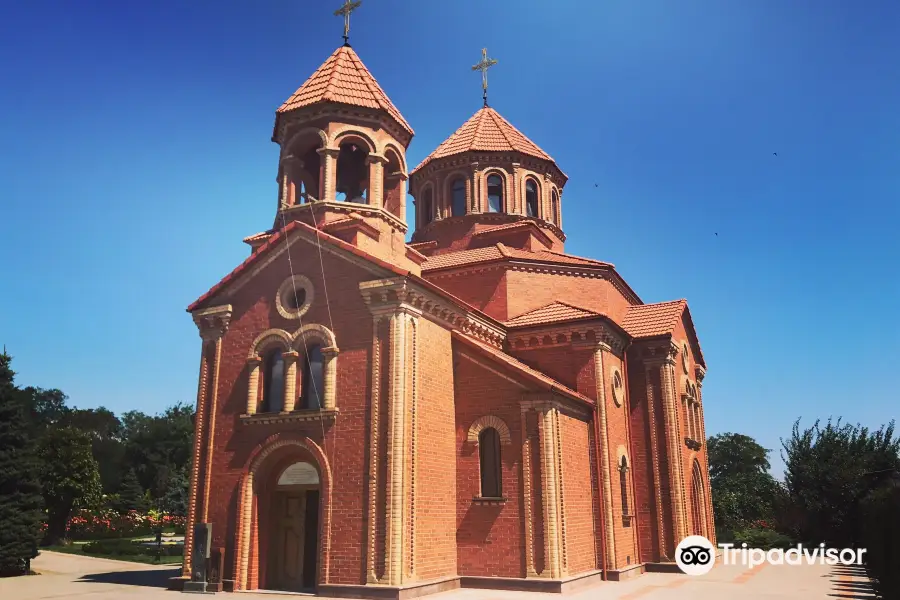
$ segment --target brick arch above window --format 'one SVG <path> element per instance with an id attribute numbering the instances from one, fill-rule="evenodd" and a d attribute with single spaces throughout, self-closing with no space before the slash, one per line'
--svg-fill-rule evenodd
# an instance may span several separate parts
<path id="1" fill-rule="evenodd" d="M 467 438 L 467 442 L 478 443 L 480 434 L 484 429 L 491 428 L 496 430 L 500 439 L 500 443 L 503 445 L 511 444 L 511 435 L 508 427 L 503 420 L 498 417 L 491 415 L 488 415 L 477 418 L 468 429 Z"/>
<path id="2" fill-rule="evenodd" d="M 287 332 L 281 329 L 268 329 L 262 333 L 256 338 L 252 344 L 247 358 L 250 359 L 258 358 L 263 355 L 266 351 L 273 347 L 279 347 L 286 351 L 290 351 L 293 340 L 292 336 Z"/>
<path id="3" fill-rule="evenodd" d="M 299 351 L 303 350 L 308 343 L 319 343 L 325 348 L 332 348 L 337 349 L 334 333 L 329 329 L 323 325 L 317 324 L 306 324 L 297 330 L 292 337 L 292 347 Z"/>

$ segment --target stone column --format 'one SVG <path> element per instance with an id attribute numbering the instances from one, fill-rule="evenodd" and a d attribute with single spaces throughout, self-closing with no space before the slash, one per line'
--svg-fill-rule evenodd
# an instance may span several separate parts
<path id="1" fill-rule="evenodd" d="M 248 577 L 251 533 L 253 527 L 252 518 L 252 510 L 254 490 L 254 472 L 249 472 L 244 477 L 240 497 L 240 509 L 238 515 L 240 522 L 238 533 L 238 546 L 236 554 L 237 567 L 234 574 L 238 590 L 246 590 Z"/>
<path id="2" fill-rule="evenodd" d="M 482 212 L 480 201 L 483 194 L 482 189 L 482 174 L 479 168 L 479 163 L 474 161 L 471 166 L 473 170 L 471 189 L 471 195 L 467 199 L 469 203 L 469 213 L 477 213 Z"/>
<path id="3" fill-rule="evenodd" d="M 550 405 L 541 409 L 540 416 L 541 467 L 544 514 L 545 540 L 545 572 L 551 578 L 557 578 L 561 576 L 561 541 L 560 522 L 558 462 L 557 451 L 558 445 L 557 441 L 558 435 L 556 424 L 556 409 Z"/>
<path id="4" fill-rule="evenodd" d="M 652 363 L 645 363 L 645 376 L 647 400 L 646 404 L 650 434 L 651 456 L 651 465 L 652 469 L 657 531 L 659 560 L 668 560 L 667 541 L 663 512 L 660 466 L 660 442 L 658 438 L 656 404 L 652 376 L 654 371 L 658 372 Z"/>
<path id="5" fill-rule="evenodd" d="M 543 183 L 541 187 L 541 212 L 539 216 L 546 221 L 554 222 L 554 218 L 551 216 L 552 204 L 551 200 L 552 190 L 552 182 L 550 173 L 545 173 Z"/>
<path id="6" fill-rule="evenodd" d="M 525 522 L 524 535 L 526 550 L 526 577 L 537 577 L 534 558 L 533 511 L 532 483 L 531 446 L 533 439 L 532 435 L 528 428 L 528 409 L 523 405 L 521 411 L 522 451 L 523 505 Z"/>
<path id="7" fill-rule="evenodd" d="M 324 389 L 323 400 L 323 408 L 327 410 L 334 410 L 336 403 L 336 380 L 337 358 L 339 351 L 337 347 L 322 348 L 323 360 Z"/>
<path id="8" fill-rule="evenodd" d="M 599 421 L 600 434 L 596 442 L 600 449 L 600 472 L 602 487 L 602 508 L 604 512 L 606 547 L 606 561 L 607 569 L 616 569 L 615 534 L 613 520 L 613 512 L 608 427 L 607 419 L 606 382 L 604 364 L 604 354 L 610 350 L 610 346 L 604 343 L 599 343 L 594 351 L 594 370 L 597 404 L 597 417 Z"/>
<path id="9" fill-rule="evenodd" d="M 703 461 L 702 465 L 703 471 L 702 475 L 704 487 L 706 512 L 705 516 L 706 524 L 706 528 L 709 533 L 707 537 L 715 546 L 716 542 L 716 532 L 714 522 L 714 508 L 711 501 L 711 490 L 709 478 L 708 453 L 707 442 L 705 434 L 705 421 L 704 417 L 702 395 L 703 379 L 705 378 L 706 370 L 698 365 L 695 369 L 697 384 L 698 416 L 700 429 L 699 430 L 700 440 L 696 440 L 702 444 L 702 451 Z"/>
<path id="10" fill-rule="evenodd" d="M 336 202 L 336 177 L 337 157 L 339 153 L 339 149 L 335 148 L 321 148 L 316 151 L 320 154 L 320 159 L 324 163 L 323 174 L 323 183 L 322 200 L 332 202 Z"/>
<path id="11" fill-rule="evenodd" d="M 383 189 L 383 174 L 384 164 L 388 161 L 382 156 L 371 154 L 367 156 L 366 161 L 369 167 L 368 186 L 368 194 L 367 196 L 368 204 L 374 208 L 383 208 L 384 204 Z"/>
<path id="12" fill-rule="evenodd" d="M 403 565 L 403 548 L 405 513 L 405 482 L 407 438 L 407 340 L 411 315 L 401 306 L 390 318 L 389 402 L 388 447 L 387 517 L 386 548 L 386 585 L 402 585 Z"/>
<path id="13" fill-rule="evenodd" d="M 504 211 L 508 214 L 525 214 L 524 205 L 524 195 L 521 191 L 522 184 L 521 169 L 520 163 L 512 163 L 513 172 L 507 179 L 509 183 L 507 186 L 508 190 L 508 197 Z"/>
<path id="14" fill-rule="evenodd" d="M 408 180 L 408 175 L 404 173 L 400 173 L 399 176 L 401 183 L 399 187 L 400 192 L 399 197 L 400 206 L 399 204 L 400 215 L 399 217 L 403 223 L 406 223 L 407 186 L 405 184 Z"/>
<path id="15" fill-rule="evenodd" d="M 227 330 L 232 314 L 232 305 L 223 305 L 197 311 L 192 315 L 202 340 L 201 360 L 197 400 L 188 515 L 186 529 L 183 574 L 190 575 L 191 552 L 193 548 L 193 527 L 199 516 L 199 522 L 206 522 L 208 506 L 209 487 L 216 408 L 216 401 L 222 337 Z M 206 457 L 204 479 L 200 479 L 200 467 L 204 462 L 204 452 Z"/>
<path id="16" fill-rule="evenodd" d="M 662 395 L 664 420 L 667 442 L 667 450 L 669 473 L 668 473 L 674 522 L 674 530 L 676 538 L 673 542 L 673 546 L 678 544 L 687 534 L 684 495 L 684 484 L 682 463 L 681 444 L 679 429 L 674 370 L 675 360 L 674 356 L 667 356 L 660 368 L 660 374 L 663 390 Z"/>
<path id="17" fill-rule="evenodd" d="M 259 372 L 262 359 L 258 355 L 248 359 L 247 365 L 248 371 L 248 388 L 246 414 L 251 415 L 256 413 L 258 401 L 259 376 Z"/>
<path id="18" fill-rule="evenodd" d="M 296 385 L 297 377 L 297 363 L 299 356 L 298 351 L 287 351 L 282 353 L 285 377 L 284 384 L 284 392 L 282 412 L 290 412 L 294 411 L 297 397 Z"/>
<path id="19" fill-rule="evenodd" d="M 560 187 L 558 190 L 558 205 L 557 209 L 558 213 L 557 216 L 556 225 L 562 230 L 562 201 L 563 191 Z"/>

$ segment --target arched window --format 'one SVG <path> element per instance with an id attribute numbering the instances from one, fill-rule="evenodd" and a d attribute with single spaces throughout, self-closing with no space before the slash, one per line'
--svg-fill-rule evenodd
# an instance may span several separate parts
<path id="1" fill-rule="evenodd" d="M 706 524 L 704 516 L 705 496 L 702 473 L 699 463 L 695 458 L 693 465 L 692 472 L 692 500 L 691 505 L 693 532 L 694 535 L 706 535 Z"/>
<path id="2" fill-rule="evenodd" d="M 538 217 L 538 187 L 536 182 L 532 179 L 528 179 L 525 186 L 526 206 L 526 214 L 530 217 Z"/>
<path id="3" fill-rule="evenodd" d="M 488 212 L 504 212 L 503 178 L 499 175 L 493 174 L 487 177 L 488 205 Z"/>
<path id="4" fill-rule="evenodd" d="M 284 397 L 285 373 L 282 351 L 279 347 L 269 352 L 266 356 L 264 365 L 263 392 L 262 403 L 259 412 L 278 412 L 282 409 Z"/>
<path id="5" fill-rule="evenodd" d="M 558 192 L 554 188 L 551 193 L 551 212 L 550 219 L 554 224 L 558 224 L 559 199 Z"/>
<path id="6" fill-rule="evenodd" d="M 324 395 L 324 382 L 323 355 L 321 345 L 316 344 L 307 347 L 304 359 L 304 366 L 301 383 L 301 408 L 306 409 L 318 409 L 322 407 Z"/>
<path id="7" fill-rule="evenodd" d="M 425 226 L 429 224 L 433 217 L 433 193 L 430 187 L 423 192 L 422 213 L 420 219 L 421 226 Z"/>
<path id="8" fill-rule="evenodd" d="M 622 507 L 622 512 L 623 516 L 629 515 L 628 494 L 628 484 L 627 480 L 628 462 L 626 457 L 622 455 L 619 468 L 620 476 L 620 488 Z"/>
<path id="9" fill-rule="evenodd" d="M 451 188 L 452 204 L 452 216 L 461 216 L 466 214 L 466 203 L 465 180 L 461 178 L 458 178 L 453 181 Z"/>
<path id="10" fill-rule="evenodd" d="M 482 430 L 479 435 L 479 450 L 481 481 L 481 497 L 488 498 L 498 498 L 502 496 L 500 449 L 500 437 L 496 429 L 489 427 Z"/>

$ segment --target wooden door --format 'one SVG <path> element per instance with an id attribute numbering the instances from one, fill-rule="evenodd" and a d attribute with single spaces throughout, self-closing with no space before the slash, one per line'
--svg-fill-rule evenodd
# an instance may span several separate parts
<path id="1" fill-rule="evenodd" d="M 305 542 L 306 502 L 306 493 L 302 491 L 276 493 L 274 544 L 274 577 L 277 589 L 297 591 L 303 589 L 303 573 Z"/>

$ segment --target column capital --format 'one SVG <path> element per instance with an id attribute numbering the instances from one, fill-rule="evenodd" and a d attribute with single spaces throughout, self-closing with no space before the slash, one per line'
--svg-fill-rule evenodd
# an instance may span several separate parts
<path id="1" fill-rule="evenodd" d="M 338 148 L 332 148 L 322 147 L 324 148 L 319 148 L 315 151 L 322 156 L 336 157 L 339 155 L 340 149 Z"/>
<path id="2" fill-rule="evenodd" d="M 705 377 L 706 373 L 706 369 L 699 365 L 695 365 L 695 375 L 697 382 L 698 387 L 702 387 L 702 382 Z"/>
<path id="3" fill-rule="evenodd" d="M 214 341 L 222 337 L 228 329 L 232 315 L 232 306 L 229 304 L 212 307 L 193 312 L 192 317 L 198 329 L 201 338 L 205 341 Z"/>
<path id="4" fill-rule="evenodd" d="M 368 154 L 365 159 L 367 164 L 379 164 L 383 165 L 388 163 L 388 159 L 385 156 L 376 154 Z"/>
<path id="5" fill-rule="evenodd" d="M 335 346 L 330 347 L 322 348 L 321 351 L 324 358 L 330 358 L 339 355 L 339 348 Z"/>
<path id="6" fill-rule="evenodd" d="M 288 351 L 282 352 L 282 358 L 285 363 L 294 362 L 299 358 L 299 352 L 292 350 Z"/>
<path id="7" fill-rule="evenodd" d="M 247 361 L 248 366 L 253 367 L 257 367 L 262 363 L 262 359 L 259 355 L 255 355 L 253 356 L 248 358 Z"/>

